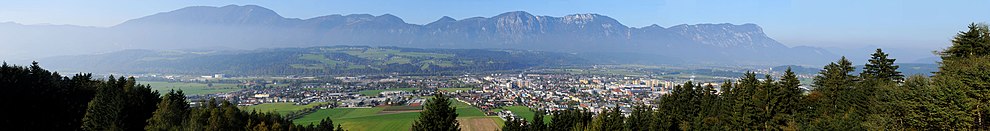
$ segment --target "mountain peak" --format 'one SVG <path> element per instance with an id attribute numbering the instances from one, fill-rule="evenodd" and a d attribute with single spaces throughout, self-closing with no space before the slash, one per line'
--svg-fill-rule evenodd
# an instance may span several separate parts
<path id="1" fill-rule="evenodd" d="M 245 9 L 258 9 L 269 10 L 269 9 L 256 5 L 238 5 L 230 4 L 232 5 L 228 5 L 220 7 L 218 8 L 228 8 Z"/>
<path id="2" fill-rule="evenodd" d="M 603 15 L 591 13 L 586 13 L 584 14 L 577 14 L 567 15 L 563 17 L 563 21 L 566 23 L 581 24 L 589 24 L 594 23 L 599 24 L 597 23 L 606 24 L 621 25 L 621 23 L 614 19 Z"/>
<path id="3" fill-rule="evenodd" d="M 448 22 L 455 21 L 457 20 L 448 16 L 443 16 L 443 17 L 437 20 L 436 22 Z"/>
<path id="4" fill-rule="evenodd" d="M 701 24 L 689 25 L 683 24 L 668 28 L 680 34 L 705 44 L 720 47 L 746 47 L 750 48 L 759 47 L 769 47 L 773 48 L 786 47 L 778 42 L 767 36 L 757 24 L 748 24 L 750 23 L 738 25 L 727 23 L 723 23 L 719 24 Z"/>
<path id="5" fill-rule="evenodd" d="M 512 12 L 508 12 L 500 14 L 492 18 L 530 18 L 535 17 L 535 16 L 527 12 L 523 11 L 510 11 Z"/>
<path id="6" fill-rule="evenodd" d="M 429 25 L 434 25 L 444 23 L 454 22 L 458 21 L 452 18 L 447 16 L 444 16 L 439 19 L 433 22 L 426 24 Z"/>
<path id="7" fill-rule="evenodd" d="M 391 14 L 382 14 L 384 15 L 376 16 L 376 21 L 390 22 L 393 23 L 405 23 L 404 20 L 403 20 L 400 18 Z"/>
<path id="8" fill-rule="evenodd" d="M 598 17 L 603 17 L 602 15 L 590 13 L 587 13 L 583 14 L 577 14 L 567 15 L 562 18 L 568 19 L 575 20 L 593 20 Z"/>
<path id="9" fill-rule="evenodd" d="M 193 6 L 167 12 L 158 13 L 153 15 L 127 21 L 117 26 L 140 25 L 144 24 L 163 25 L 246 25 L 256 25 L 276 22 L 285 19 L 274 11 L 257 5 L 245 5 L 241 6 L 237 5 L 229 5 L 220 7 L 202 6 Z"/>

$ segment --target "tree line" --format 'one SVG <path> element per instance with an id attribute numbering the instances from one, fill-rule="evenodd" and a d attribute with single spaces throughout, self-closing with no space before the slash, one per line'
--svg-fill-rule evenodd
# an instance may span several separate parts
<path id="1" fill-rule="evenodd" d="M 145 85 L 136 84 L 136 79 L 111 76 L 105 80 L 93 79 L 91 74 L 79 74 L 69 77 L 43 69 L 35 62 L 31 66 L 23 67 L 4 63 L 0 68 L 0 98 L 3 102 L 4 108 L 0 108 L 5 113 L 0 116 L 0 125 L 7 130 L 95 130 L 106 131 L 129 130 L 174 130 L 207 131 L 234 130 L 255 130 L 259 131 L 276 130 L 307 131 L 323 131 L 344 130 L 335 124 L 328 118 L 315 125 L 295 125 L 291 120 L 273 112 L 265 113 L 240 111 L 235 104 L 226 101 L 213 99 L 190 105 L 182 91 L 170 91 L 162 95 Z"/>

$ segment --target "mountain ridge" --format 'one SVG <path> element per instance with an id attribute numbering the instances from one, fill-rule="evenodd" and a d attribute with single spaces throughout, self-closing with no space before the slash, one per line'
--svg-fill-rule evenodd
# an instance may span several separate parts
<path id="1" fill-rule="evenodd" d="M 609 52 L 653 54 L 692 60 L 687 62 L 704 63 L 760 64 L 770 65 L 789 64 L 824 64 L 835 55 L 823 50 L 788 47 L 765 35 L 757 24 L 684 24 L 665 28 L 660 26 L 629 27 L 614 19 L 604 15 L 588 13 L 567 15 L 558 17 L 534 15 L 524 11 L 512 11 L 489 17 L 474 17 L 458 20 L 446 16 L 427 24 L 411 24 L 394 15 L 386 14 L 376 16 L 367 14 L 327 15 L 304 19 L 283 17 L 273 10 L 254 5 L 229 5 L 220 7 L 200 6 L 187 7 L 130 20 L 114 26 L 83 32 L 91 37 L 64 43 L 81 43 L 94 44 L 100 47 L 131 49 L 174 49 L 208 47 L 229 47 L 242 49 L 323 46 L 338 45 L 393 46 L 419 48 L 498 48 L 536 50 L 579 53 L 584 52 Z"/>

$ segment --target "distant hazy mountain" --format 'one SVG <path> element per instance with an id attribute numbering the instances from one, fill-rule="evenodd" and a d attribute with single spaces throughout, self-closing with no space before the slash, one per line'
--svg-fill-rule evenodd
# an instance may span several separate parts
<path id="1" fill-rule="evenodd" d="M 218 73 L 237 75 L 308 75 L 356 73 L 360 74 L 391 73 L 414 74 L 434 74 L 438 73 L 492 71 L 509 70 L 545 66 L 580 65 L 592 64 L 592 62 L 573 54 L 533 51 L 480 49 L 429 49 L 385 47 L 351 46 L 333 46 L 329 47 L 287 48 L 234 51 L 140 50 L 127 50 L 109 53 L 89 55 L 52 57 L 39 60 L 42 65 L 58 69 L 63 72 L 137 73 L 213 74 Z"/>
<path id="2" fill-rule="evenodd" d="M 791 68 L 792 72 L 796 73 L 797 74 L 814 74 L 819 73 L 821 67 L 812 67 L 793 65 L 784 65 L 780 66 L 776 66 L 771 68 L 773 72 L 783 72 L 787 70 L 787 68 Z"/>
<path id="3" fill-rule="evenodd" d="M 657 62 L 674 61 L 692 63 L 746 64 L 768 65 L 791 64 L 816 65 L 826 63 L 837 56 L 823 49 L 811 47 L 788 47 L 767 36 L 756 24 L 711 24 L 679 25 L 666 28 L 654 25 L 640 28 L 628 27 L 609 17 L 596 14 L 578 14 L 559 17 L 547 16 L 536 16 L 523 11 L 509 12 L 490 17 L 476 17 L 458 20 L 445 16 L 436 21 L 424 25 L 410 24 L 395 16 L 387 14 L 378 16 L 364 14 L 342 15 L 329 15 L 306 19 L 286 18 L 269 9 L 253 5 L 239 6 L 232 5 L 220 7 L 194 6 L 134 19 L 112 27 L 104 28 L 80 27 L 45 27 L 11 24 L 0 24 L 0 40 L 28 50 L 0 49 L 0 51 L 22 51 L 14 53 L 0 53 L 3 57 L 28 54 L 44 56 L 114 51 L 124 49 L 175 49 L 220 48 L 248 49 L 282 47 L 299 47 L 339 45 L 393 46 L 427 48 L 487 48 L 537 50 L 584 54 L 645 54 L 641 56 L 616 56 L 633 61 L 644 61 Z M 49 50 L 58 50 L 51 53 L 37 53 Z M 642 56 L 658 56 L 648 58 Z"/>
<path id="4" fill-rule="evenodd" d="M 898 71 L 902 72 L 902 74 L 906 76 L 905 77 L 913 75 L 917 75 L 930 76 L 934 75 L 933 72 L 937 72 L 939 69 L 938 70 L 938 65 L 934 63 L 896 63 L 894 64 L 899 66 Z M 855 73 L 859 73 L 862 72 L 864 65 L 858 65 L 854 67 L 856 68 L 856 69 Z"/>
<path id="5" fill-rule="evenodd" d="M 898 71 L 902 72 L 903 75 L 908 76 L 915 75 L 932 76 L 934 72 L 938 71 L 938 65 L 934 63 L 929 63 L 895 63 L 895 65 L 899 66 Z M 820 72 L 824 67 L 812 67 L 789 65 L 784 65 L 782 66 L 778 66 L 772 67 L 772 70 L 778 72 L 784 72 L 789 66 L 793 72 L 800 74 L 816 74 Z M 857 74 L 862 72 L 864 65 L 856 65 L 853 74 L 859 75 Z"/>
<path id="6" fill-rule="evenodd" d="M 853 47 L 833 47 L 823 48 L 835 54 L 839 55 L 844 56 L 852 62 L 856 64 L 866 63 L 868 59 L 870 59 L 872 53 L 874 53 L 877 48 L 881 48 L 885 53 L 889 54 L 888 58 L 896 59 L 896 63 L 921 63 L 934 64 L 942 60 L 934 53 L 932 52 L 936 50 L 927 50 L 908 47 L 888 46 L 885 47 L 873 45 L 864 45 L 859 47 L 851 46 Z M 834 62 L 840 58 L 834 58 L 830 61 Z"/>

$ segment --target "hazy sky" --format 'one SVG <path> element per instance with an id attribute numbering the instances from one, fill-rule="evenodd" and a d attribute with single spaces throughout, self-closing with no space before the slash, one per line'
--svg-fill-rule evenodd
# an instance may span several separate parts
<path id="1" fill-rule="evenodd" d="M 189 6 L 220 6 L 233 4 L 242 5 L 250 4 L 262 6 L 274 10 L 285 17 L 302 19 L 331 14 L 354 14 L 363 13 L 377 15 L 388 13 L 401 17 L 408 23 L 423 24 L 434 21 L 443 16 L 448 16 L 458 19 L 480 16 L 489 17 L 508 11 L 526 11 L 536 15 L 559 16 L 580 13 L 596 13 L 612 17 L 630 27 L 640 27 L 656 24 L 666 27 L 682 24 L 713 23 L 731 23 L 735 24 L 752 23 L 760 25 L 768 35 L 790 46 L 808 45 L 821 47 L 862 46 L 874 45 L 888 48 L 933 49 L 946 47 L 951 36 L 971 22 L 990 22 L 990 1 L 984 0 L 821 0 L 616 0 L 590 0 L 586 1 L 570 0 L 490 0 L 482 1 L 460 0 L 427 0 L 350 1 L 310 0 L 279 1 L 275 0 L 252 1 L 204 0 L 137 1 L 133 0 L 96 0 L 74 1 L 31 0 L 27 1 L 0 1 L 0 22 L 10 21 L 27 24 L 65 24 L 91 26 L 112 26 L 126 20 Z"/>

